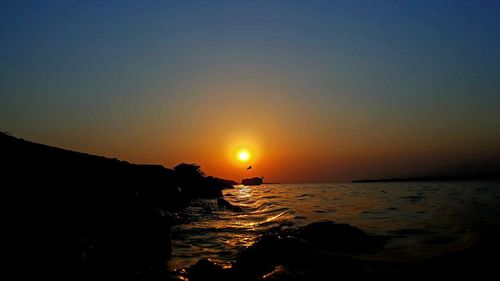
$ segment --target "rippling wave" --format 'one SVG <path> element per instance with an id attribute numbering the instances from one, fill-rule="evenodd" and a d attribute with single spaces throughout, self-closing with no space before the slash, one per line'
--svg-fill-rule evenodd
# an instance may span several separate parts
<path id="1" fill-rule="evenodd" d="M 352 224 L 370 233 L 392 237 L 386 247 L 395 256 L 412 258 L 444 251 L 471 240 L 484 224 L 500 225 L 500 182 L 451 182 L 449 183 L 363 183 L 341 184 L 272 184 L 253 187 L 241 186 L 224 191 L 225 199 L 232 204 L 242 208 L 242 212 L 226 209 L 217 205 L 217 201 L 211 199 L 195 200 L 177 215 L 178 223 L 173 230 L 173 255 L 169 265 L 171 269 L 185 268 L 201 258 L 209 258 L 227 265 L 232 261 L 238 251 L 253 244 L 260 235 L 274 228 L 281 227 L 300 226 L 316 221 L 325 219 Z"/>

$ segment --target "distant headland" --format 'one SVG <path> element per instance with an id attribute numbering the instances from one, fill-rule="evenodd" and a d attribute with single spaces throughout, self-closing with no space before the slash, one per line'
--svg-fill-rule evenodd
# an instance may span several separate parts
<path id="1" fill-rule="evenodd" d="M 352 180 L 353 183 L 366 183 L 389 182 L 423 182 L 446 181 L 458 181 L 493 180 L 500 180 L 500 172 L 497 173 L 491 173 L 468 175 L 458 176 L 429 176 L 419 177 L 397 178 L 392 178 L 370 179 L 360 179 Z"/>

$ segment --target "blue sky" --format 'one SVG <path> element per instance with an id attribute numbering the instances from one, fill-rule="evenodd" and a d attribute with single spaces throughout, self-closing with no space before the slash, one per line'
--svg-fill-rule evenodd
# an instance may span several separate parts
<path id="1" fill-rule="evenodd" d="M 222 138 L 209 136 L 210 132 L 221 134 L 249 130 L 269 146 L 266 154 L 277 158 L 316 162 L 331 166 L 341 162 L 343 174 L 350 176 L 364 175 L 367 164 L 377 160 L 386 163 L 371 172 L 374 176 L 391 174 L 390 165 L 396 159 L 405 158 L 404 169 L 424 169 L 420 157 L 446 163 L 500 152 L 500 115 L 500 4 L 496 1 L 131 1 L 5 1 L 0 6 L 0 128 L 15 135 L 55 145 L 142 162 L 158 162 L 168 166 L 186 160 L 202 163 L 210 171 L 233 175 L 206 159 L 215 155 L 204 150 L 218 150 L 207 143 L 222 142 Z M 343 177 L 325 169 L 313 174 L 304 174 L 296 180 L 325 180 Z M 289 144 L 275 143 L 279 132 Z M 287 175 L 276 173 L 275 178 L 281 179 Z M 347 161 L 360 158 L 366 154 L 366 160 Z M 251 110 L 241 108 L 251 104 Z"/>

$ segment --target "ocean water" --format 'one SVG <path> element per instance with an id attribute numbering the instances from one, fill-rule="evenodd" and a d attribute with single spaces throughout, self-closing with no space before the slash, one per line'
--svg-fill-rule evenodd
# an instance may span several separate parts
<path id="1" fill-rule="evenodd" d="M 416 260 L 440 255 L 467 247 L 476 240 L 478 235 L 486 228 L 500 225 L 500 182 L 405 182 L 403 183 L 336 183 L 314 184 L 266 184 L 254 187 L 238 186 L 234 189 L 224 190 L 224 198 L 231 203 L 242 208 L 242 212 L 230 211 L 218 206 L 215 199 L 194 200 L 188 207 L 175 215 L 179 223 L 172 229 L 173 255 L 169 263 L 170 270 L 174 270 L 188 267 L 202 258 L 209 258 L 224 265 L 230 265 L 238 251 L 253 244 L 260 235 L 275 227 L 297 227 L 321 220 L 330 220 L 340 223 L 347 223 L 357 227 L 370 234 L 387 236 L 388 240 L 381 258 Z"/>

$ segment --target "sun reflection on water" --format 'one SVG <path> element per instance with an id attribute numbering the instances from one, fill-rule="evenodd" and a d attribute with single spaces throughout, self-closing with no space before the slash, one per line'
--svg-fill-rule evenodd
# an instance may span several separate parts
<path id="1" fill-rule="evenodd" d="M 173 255 L 169 263 L 170 269 L 183 268 L 195 263 L 201 258 L 210 258 L 228 267 L 239 250 L 252 245 L 264 233 L 275 227 L 296 227 L 320 220 L 331 220 L 341 223 L 348 223 L 374 234 L 391 235 L 404 231 L 406 237 L 391 243 L 388 247 L 397 250 L 403 245 L 410 252 L 397 254 L 416 255 L 430 251 L 427 244 L 417 242 L 422 238 L 429 239 L 436 235 L 443 238 L 449 235 L 469 235 L 468 231 L 457 231 L 464 219 L 474 218 L 473 213 L 467 214 L 462 202 L 482 202 L 473 206 L 475 208 L 493 205 L 488 200 L 496 199 L 496 206 L 500 205 L 500 194 L 494 196 L 481 189 L 481 193 L 474 193 L 475 189 L 449 184 L 412 184 L 411 185 L 385 184 L 376 185 L 340 184 L 263 185 L 255 187 L 240 185 L 233 189 L 223 190 L 224 198 L 232 204 L 242 208 L 242 212 L 227 210 L 218 206 L 216 200 L 205 199 L 192 201 L 191 205 L 178 215 L 183 221 L 172 229 Z M 449 245 L 432 245 L 434 252 L 449 247 Z M 414 236 L 411 231 L 422 228 L 426 231 L 416 231 Z M 459 241 L 464 239 L 453 239 L 449 241 Z M 430 233 L 423 236 L 417 233 Z"/>

